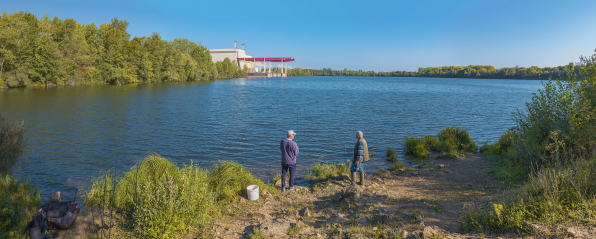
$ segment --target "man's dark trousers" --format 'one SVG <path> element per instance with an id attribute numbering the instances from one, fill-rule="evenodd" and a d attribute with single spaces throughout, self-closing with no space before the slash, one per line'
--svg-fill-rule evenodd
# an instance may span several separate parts
<path id="1" fill-rule="evenodd" d="M 296 166 L 296 164 L 282 164 L 282 171 L 281 180 L 282 188 L 285 187 L 286 178 L 286 174 L 289 169 L 290 172 L 290 178 L 289 187 L 292 188 L 294 187 L 294 181 Z"/>

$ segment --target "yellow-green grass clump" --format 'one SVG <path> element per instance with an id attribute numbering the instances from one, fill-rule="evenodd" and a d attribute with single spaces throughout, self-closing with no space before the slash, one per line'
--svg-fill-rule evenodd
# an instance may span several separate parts
<path id="1" fill-rule="evenodd" d="M 340 164 L 324 163 L 314 163 L 314 168 L 311 170 L 307 170 L 304 172 L 305 178 L 312 179 L 325 179 L 329 178 L 346 173 L 350 173 L 350 165 L 341 163 Z"/>
<path id="2" fill-rule="evenodd" d="M 157 155 L 151 155 L 136 164 L 120 178 L 115 177 L 112 172 L 104 172 L 94 183 L 86 199 L 86 204 L 91 207 L 100 207 L 105 200 L 107 206 L 112 199 L 115 211 L 127 213 L 133 212 L 133 218 L 125 217 L 123 225 L 131 225 L 134 219 L 134 227 L 132 231 L 136 237 L 149 238 L 177 238 L 188 233 L 192 229 L 201 229 L 215 216 L 220 216 L 223 207 L 228 204 L 237 201 L 240 196 L 246 195 L 246 187 L 255 184 L 260 186 L 261 190 L 268 188 L 271 193 L 275 194 L 276 190 L 255 177 L 245 168 L 236 162 L 226 161 L 218 161 L 211 170 L 203 169 L 192 163 L 181 168 L 169 160 Z M 109 192 L 115 183 L 114 199 Z M 105 189 L 108 193 L 104 194 Z"/>

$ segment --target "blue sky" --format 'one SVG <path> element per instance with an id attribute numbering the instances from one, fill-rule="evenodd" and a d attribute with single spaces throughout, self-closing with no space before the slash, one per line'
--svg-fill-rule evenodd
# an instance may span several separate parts
<path id="1" fill-rule="evenodd" d="M 492 65 L 498 68 L 520 66 L 558 66 L 578 61 L 580 55 L 592 55 L 596 46 L 596 1 L 527 1 L 521 0 L 467 1 L 325 1 L 132 1 L 128 0 L 110 1 L 63 1 L 0 0 L 0 12 L 28 11 L 41 17 L 46 13 L 52 17 L 71 18 L 83 24 L 94 23 L 98 25 L 116 18 L 129 22 L 128 32 L 133 36 L 148 36 L 156 31 L 165 39 L 184 38 L 204 44 L 209 48 L 232 48 L 234 39 L 247 44 L 247 54 L 257 57 L 293 56 L 296 60 L 289 66 L 319 69 L 323 68 L 360 70 L 391 71 L 400 70 L 415 71 L 420 67 L 462 65 Z"/>

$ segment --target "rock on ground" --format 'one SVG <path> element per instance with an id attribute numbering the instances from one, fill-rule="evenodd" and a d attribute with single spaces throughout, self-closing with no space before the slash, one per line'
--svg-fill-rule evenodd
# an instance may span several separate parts
<path id="1" fill-rule="evenodd" d="M 337 202 L 341 201 L 342 197 L 340 193 L 336 193 L 334 196 L 334 201 Z"/>
<path id="2" fill-rule="evenodd" d="M 343 198 L 347 198 L 352 197 L 355 195 L 359 195 L 362 193 L 362 189 L 359 186 L 355 185 L 352 185 L 345 187 L 343 193 Z"/>
<path id="3" fill-rule="evenodd" d="M 287 232 L 290 227 L 291 226 L 296 223 L 296 220 L 290 217 L 285 217 L 281 218 L 278 218 L 268 221 L 265 222 L 260 225 L 260 231 L 264 234 L 270 236 L 279 236 L 287 234 Z"/>
<path id="4" fill-rule="evenodd" d="M 340 201 L 340 205 L 342 208 L 346 208 L 349 209 L 350 207 L 350 205 L 347 199 L 343 198 L 345 199 L 343 199 Z"/>
<path id="5" fill-rule="evenodd" d="M 304 207 L 303 209 L 299 211 L 299 215 L 302 217 L 307 217 L 311 216 L 311 213 L 309 207 Z"/>

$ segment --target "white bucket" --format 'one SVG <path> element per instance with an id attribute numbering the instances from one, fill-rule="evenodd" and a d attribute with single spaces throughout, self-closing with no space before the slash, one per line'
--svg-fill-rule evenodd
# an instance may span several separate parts
<path id="1" fill-rule="evenodd" d="M 247 187 L 248 199 L 251 200 L 257 200 L 259 197 L 259 186 L 257 185 L 251 185 Z"/>

